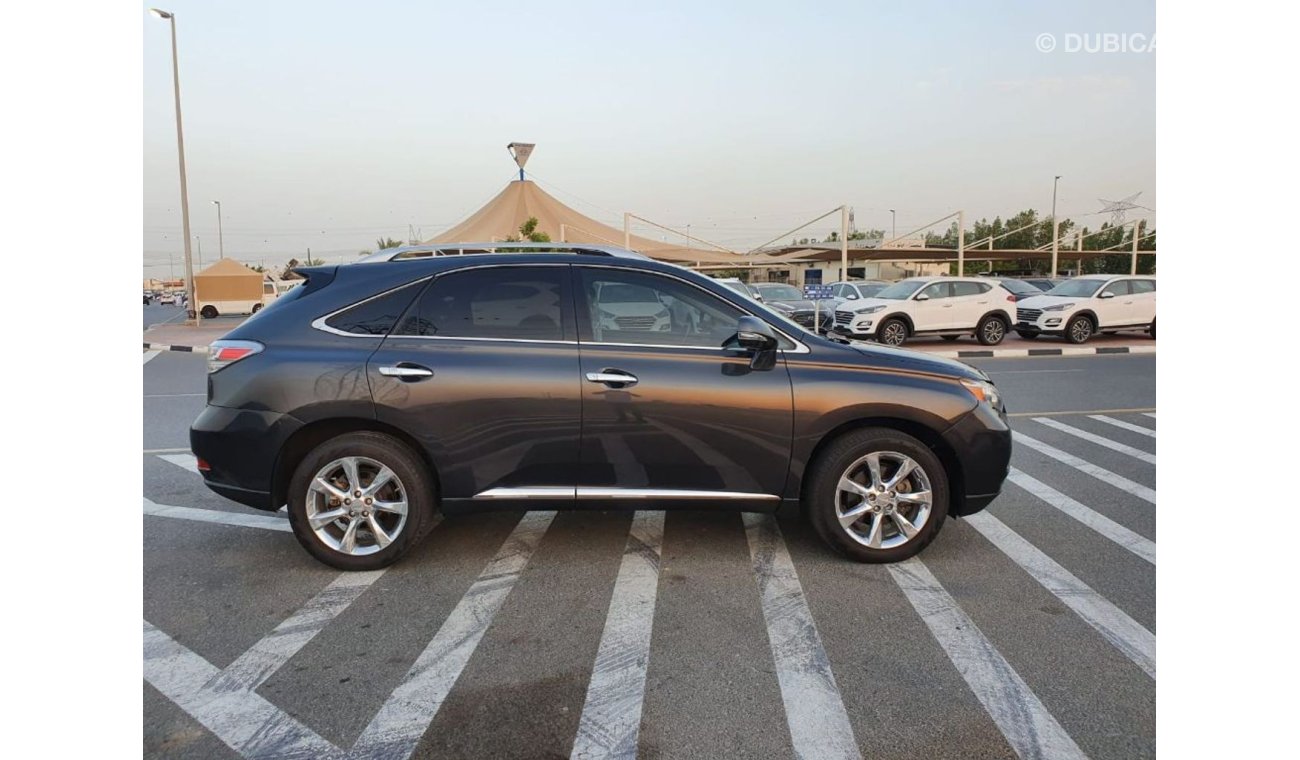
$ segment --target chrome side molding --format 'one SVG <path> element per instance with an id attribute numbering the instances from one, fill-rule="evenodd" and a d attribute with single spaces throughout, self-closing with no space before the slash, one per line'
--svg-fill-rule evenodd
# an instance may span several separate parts
<path id="1" fill-rule="evenodd" d="M 744 500 L 777 501 L 781 498 L 777 495 L 741 492 L 704 490 L 553 486 L 536 486 L 532 487 L 501 487 L 489 489 L 473 496 L 474 500 L 518 499 L 634 500 Z"/>

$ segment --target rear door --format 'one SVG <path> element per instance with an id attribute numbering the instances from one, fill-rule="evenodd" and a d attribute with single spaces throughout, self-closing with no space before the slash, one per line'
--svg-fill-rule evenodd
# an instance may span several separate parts
<path id="1" fill-rule="evenodd" d="M 994 308 L 992 294 L 994 289 L 992 283 L 958 281 L 952 283 L 953 301 L 954 306 L 950 311 L 952 318 L 951 329 L 959 329 L 974 328 L 983 315 Z"/>
<path id="2" fill-rule="evenodd" d="M 1134 324 L 1148 325 L 1156 317 L 1156 279 L 1136 279 L 1130 281 L 1133 303 L 1131 317 Z"/>
<path id="3" fill-rule="evenodd" d="M 522 264 L 468 267 L 441 274 L 432 280 L 368 363 L 367 373 L 378 418 L 412 434 L 430 453 L 438 471 L 440 492 L 446 507 L 466 507 L 476 502 L 548 499 L 572 500 L 579 449 L 580 423 L 579 368 L 568 264 Z"/>
<path id="4" fill-rule="evenodd" d="M 789 467 L 792 423 L 792 400 L 789 376 L 781 354 L 770 366 L 753 368 L 749 353 L 721 346 L 735 334 L 737 319 L 746 312 L 688 280 L 661 273 L 595 265 L 574 265 L 574 279 L 581 350 L 582 436 L 579 499 L 593 502 L 636 499 L 771 503 L 781 495 Z M 650 328 L 610 320 L 600 294 L 619 293 L 626 287 L 649 289 L 667 306 L 668 323 Z"/>

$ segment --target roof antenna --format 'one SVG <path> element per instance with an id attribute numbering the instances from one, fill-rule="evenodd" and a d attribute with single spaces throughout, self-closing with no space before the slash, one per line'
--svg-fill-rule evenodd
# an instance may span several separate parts
<path id="1" fill-rule="evenodd" d="M 524 182 L 525 176 L 524 167 L 536 144 L 511 142 L 506 146 L 519 168 L 519 180 Z"/>

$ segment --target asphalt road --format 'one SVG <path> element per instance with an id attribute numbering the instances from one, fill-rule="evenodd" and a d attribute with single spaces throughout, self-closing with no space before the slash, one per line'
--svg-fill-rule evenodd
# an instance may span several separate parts
<path id="1" fill-rule="evenodd" d="M 1155 755 L 1155 360 L 1152 355 L 980 360 L 1007 397 L 1017 435 L 1012 478 L 997 501 L 976 519 L 950 521 L 918 561 L 888 567 L 851 564 L 828 551 L 805 524 L 724 513 L 502 513 L 446 519 L 403 562 L 381 574 L 340 574 L 313 561 L 296 543 L 281 516 L 245 509 L 204 489 L 185 450 L 187 426 L 203 406 L 203 357 L 179 353 L 145 354 L 144 479 L 145 753 L 148 757 L 315 757 L 351 749 L 351 756 L 549 758 L 622 745 L 615 757 L 777 757 L 1001 758 L 1018 756 L 1130 758 Z M 642 562 L 645 547 L 659 547 L 659 563 Z M 626 554 L 630 531 L 646 542 Z"/>
<path id="2" fill-rule="evenodd" d="M 180 306 L 159 304 L 156 300 L 151 304 L 142 306 L 144 316 L 142 329 L 147 329 L 153 325 L 180 322 L 184 320 L 184 311 Z"/>

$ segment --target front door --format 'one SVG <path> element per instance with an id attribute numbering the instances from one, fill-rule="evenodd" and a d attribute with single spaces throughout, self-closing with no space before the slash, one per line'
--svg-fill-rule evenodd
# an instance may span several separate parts
<path id="1" fill-rule="evenodd" d="M 912 312 L 912 316 L 915 332 L 922 332 L 949 329 L 954 323 L 953 311 L 955 303 L 951 296 L 951 282 L 935 282 L 924 287 L 914 298 Z"/>
<path id="2" fill-rule="evenodd" d="M 1098 316 L 1099 326 L 1103 328 L 1130 324 L 1135 321 L 1133 303 L 1129 280 L 1116 280 L 1105 286 L 1098 294 L 1095 310 Z"/>
<path id="3" fill-rule="evenodd" d="M 747 312 L 702 288 L 672 275 L 590 265 L 573 267 L 579 331 L 583 417 L 578 498 L 598 502 L 617 499 L 772 501 L 781 494 L 789 467 L 792 417 L 791 386 L 782 356 L 753 368 L 749 353 L 721 346 L 735 334 L 737 319 Z"/>
<path id="4" fill-rule="evenodd" d="M 562 263 L 464 268 L 436 276 L 368 363 L 368 376 L 378 418 L 414 435 L 432 453 L 444 506 L 452 509 L 490 502 L 512 506 L 515 499 L 572 501 L 579 450 L 580 426 L 579 363 L 568 265 Z"/>

